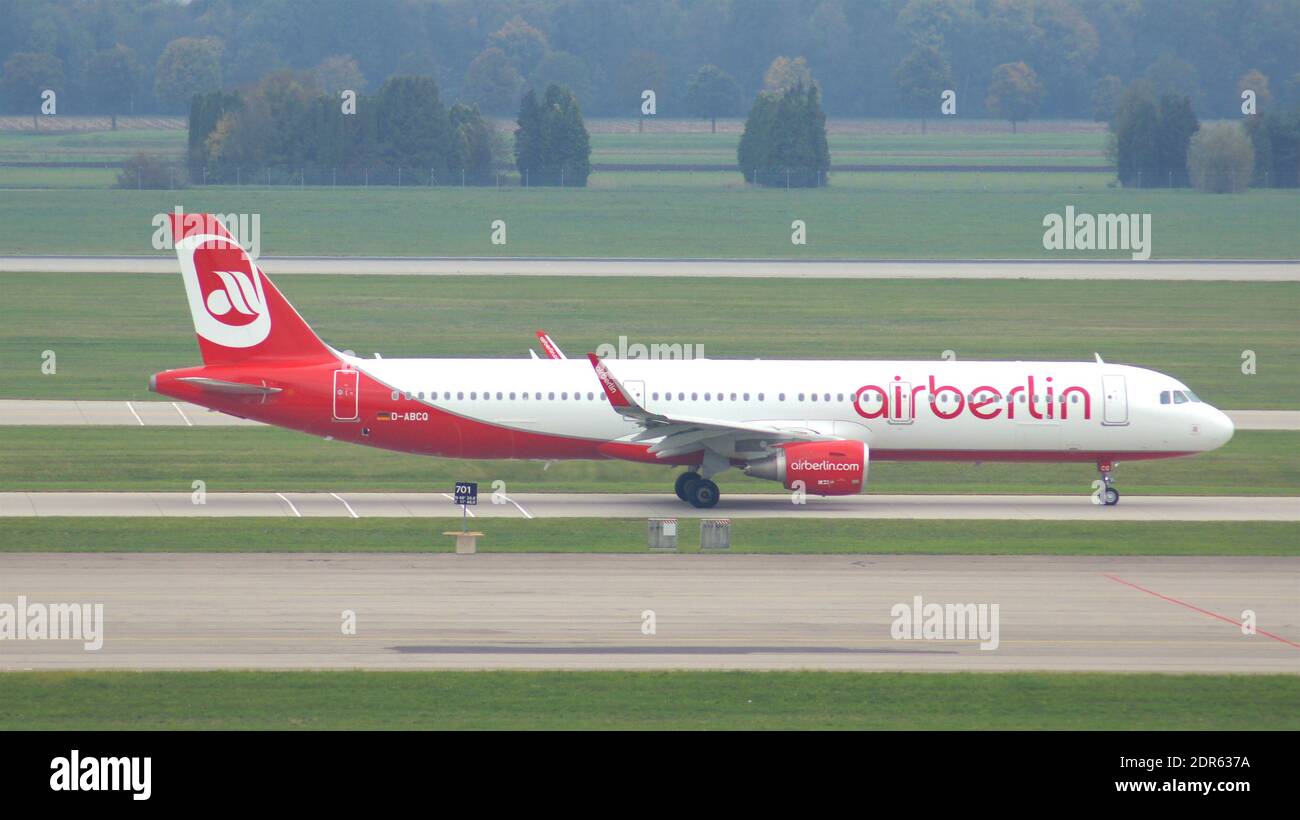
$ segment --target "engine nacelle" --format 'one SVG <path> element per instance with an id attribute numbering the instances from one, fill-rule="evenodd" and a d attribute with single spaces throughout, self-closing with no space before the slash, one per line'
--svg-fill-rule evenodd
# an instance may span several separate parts
<path id="1" fill-rule="evenodd" d="M 797 443 L 783 446 L 773 455 L 748 463 L 744 469 L 746 475 L 780 482 L 788 489 L 795 489 L 794 482 L 802 481 L 805 492 L 825 496 L 858 494 L 865 488 L 867 479 L 868 449 L 864 442 L 853 440 Z"/>

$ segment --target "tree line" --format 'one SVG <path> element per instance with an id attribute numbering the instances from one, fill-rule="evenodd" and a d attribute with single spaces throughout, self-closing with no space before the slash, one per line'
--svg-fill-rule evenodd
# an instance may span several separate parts
<path id="1" fill-rule="evenodd" d="M 191 100 L 188 135 L 189 178 L 211 182 L 239 181 L 243 172 L 272 169 L 306 176 L 306 168 L 341 170 L 348 180 L 361 168 L 378 183 L 401 180 L 401 168 L 423 184 L 487 185 L 497 181 L 496 172 L 513 155 L 523 185 L 585 186 L 590 172 L 590 140 L 575 96 L 568 90 L 552 84 L 539 99 L 530 89 L 521 100 L 513 149 L 474 105 L 458 102 L 446 107 L 436 81 L 428 76 L 391 77 L 372 95 L 354 95 L 348 89 L 325 94 L 310 76 L 283 71 L 272 73 L 246 91 L 197 93 Z M 125 172 L 120 184 L 144 186 L 142 172 L 157 184 L 175 179 L 144 157 Z"/>
<path id="2" fill-rule="evenodd" d="M 61 114 L 184 112 L 193 94 L 247 87 L 281 69 L 345 77 L 355 91 L 373 92 L 394 76 L 432 76 L 447 97 L 478 105 L 483 114 L 512 116 L 527 89 L 541 96 L 551 84 L 569 88 L 585 112 L 602 116 L 637 116 L 645 89 L 655 90 L 658 116 L 693 114 L 691 85 L 702 66 L 714 66 L 736 80 L 740 93 L 728 98 L 737 107 L 765 87 L 765 72 L 777 57 L 803 57 L 820 77 L 823 105 L 837 117 L 888 116 L 934 111 L 938 85 L 954 91 L 961 116 L 1004 116 L 1005 84 L 1017 80 L 1011 67 L 1023 65 L 1035 72 L 1037 117 L 1088 117 L 1096 94 L 1143 79 L 1161 95 L 1185 96 L 1210 118 L 1226 117 L 1236 112 L 1238 79 L 1254 69 L 1270 80 L 1280 109 L 1300 100 L 1300 0 L 1257 2 L 1113 2 L 1109 0 L 1019 0 L 1010 3 L 961 0 L 543 0 L 369 0 L 365 3 L 255 0 L 179 3 L 169 0 L 0 0 L 0 95 L 9 112 L 31 113 L 44 89 L 57 90 Z"/>

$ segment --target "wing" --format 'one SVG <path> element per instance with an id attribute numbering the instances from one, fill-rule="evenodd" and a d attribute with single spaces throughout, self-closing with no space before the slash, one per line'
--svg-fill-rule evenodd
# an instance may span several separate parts
<path id="1" fill-rule="evenodd" d="M 807 428 L 758 422 L 740 422 L 685 415 L 656 413 L 648 411 L 628 392 L 600 358 L 589 352 L 588 357 L 606 395 L 615 411 L 639 424 L 642 429 L 629 440 L 635 442 L 653 442 L 648 450 L 662 459 L 701 450 L 711 451 L 727 458 L 752 457 L 756 454 L 763 454 L 779 444 L 797 441 L 830 441 L 836 438 Z"/>

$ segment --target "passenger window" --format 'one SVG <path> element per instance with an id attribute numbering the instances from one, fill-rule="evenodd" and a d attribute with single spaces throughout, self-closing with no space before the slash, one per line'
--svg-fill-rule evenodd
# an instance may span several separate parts
<path id="1" fill-rule="evenodd" d="M 694 401 L 698 400 L 698 393 L 694 392 L 691 395 L 691 400 Z"/>
<path id="2" fill-rule="evenodd" d="M 804 393 L 800 393 L 799 395 L 798 393 L 798 400 L 801 402 L 805 401 L 805 395 Z"/>
<path id="3" fill-rule="evenodd" d="M 555 399 L 555 394 L 552 390 L 552 392 L 548 392 L 547 398 L 552 401 Z"/>
<path id="4" fill-rule="evenodd" d="M 704 400 L 709 402 L 710 398 L 710 393 L 706 392 L 704 395 Z"/>
<path id="5" fill-rule="evenodd" d="M 512 392 L 509 393 L 509 399 L 513 402 L 516 398 L 516 393 L 512 391 Z"/>
<path id="6" fill-rule="evenodd" d="M 786 394 L 780 392 L 779 396 L 779 400 L 783 402 L 786 400 Z"/>
<path id="7" fill-rule="evenodd" d="M 496 394 L 497 401 L 498 400 L 502 400 L 503 398 L 503 394 L 500 390 Z"/>
<path id="8" fill-rule="evenodd" d="M 742 394 L 742 399 L 746 402 L 750 401 L 750 394 L 746 392 Z"/>
<path id="9" fill-rule="evenodd" d="M 759 393 L 757 397 L 759 401 L 763 401 L 764 399 L 764 393 Z"/>
<path id="10" fill-rule="evenodd" d="M 393 390 L 390 398 L 394 401 L 399 401 L 400 397 L 399 391 Z"/>

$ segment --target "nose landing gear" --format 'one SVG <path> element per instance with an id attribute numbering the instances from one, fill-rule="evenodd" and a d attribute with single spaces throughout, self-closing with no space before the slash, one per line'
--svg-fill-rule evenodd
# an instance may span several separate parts
<path id="1" fill-rule="evenodd" d="M 1102 505 L 1109 506 L 1118 505 L 1120 498 L 1120 493 L 1113 485 L 1113 464 L 1109 462 L 1099 462 L 1097 466 L 1102 486 L 1097 495 Z"/>

